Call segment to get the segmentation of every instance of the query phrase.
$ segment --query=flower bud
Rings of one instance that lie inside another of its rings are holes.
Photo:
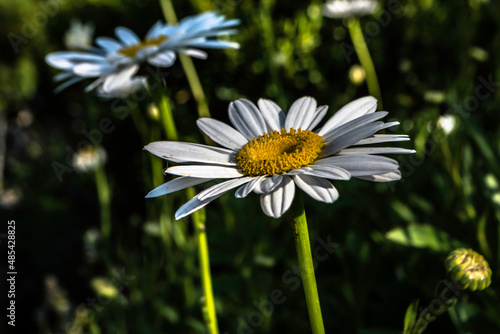
[[[463,285],[465,289],[468,289],[472,291],[486,289],[491,283],[491,278],[492,272],[487,261],[485,260],[483,256],[471,249],[460,248],[451,252],[447,258],[445,264],[447,271],[455,282]]]

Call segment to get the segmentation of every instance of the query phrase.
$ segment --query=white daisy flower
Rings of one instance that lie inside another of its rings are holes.
[[[203,190],[180,208],[175,215],[176,219],[182,218],[203,207],[232,189],[238,188],[234,196],[242,198],[253,192],[260,195],[261,208],[266,215],[277,218],[288,210],[293,200],[296,186],[316,200],[328,203],[334,202],[339,195],[336,189],[328,180],[348,180],[352,177],[378,182],[394,181],[401,178],[397,161],[377,154],[404,154],[416,152],[408,149],[391,147],[365,147],[371,144],[409,140],[407,135],[374,134],[378,131],[400,124],[396,122],[385,123],[379,120],[389,113],[375,112],[377,103],[374,97],[365,97],[349,103],[332,116],[321,128],[314,130],[326,114],[328,106],[318,106],[312,97],[303,97],[292,104],[287,116],[280,107],[270,100],[260,99],[257,106],[245,99],[238,99],[229,105],[229,119],[234,127],[210,118],[202,118],[197,121],[198,127],[214,141],[225,148],[214,147],[192,143],[176,142],[154,142],[147,145],[144,149],[159,157],[182,165],[166,168],[165,173],[181,176],[154,189],[145,197],[154,197],[167,194],[215,179],[229,179]]]
[[[379,6],[379,2],[376,0],[329,0],[323,7],[323,15],[332,18],[344,18],[348,17],[368,15],[372,14],[378,10]]]
[[[239,48],[239,44],[234,42],[222,41],[212,38],[218,36],[235,34],[236,30],[230,29],[240,23],[238,19],[228,20],[224,17],[213,12],[209,12],[181,20],[178,25],[174,26],[158,22],[153,26],[142,41],[131,29],[123,27],[116,28],[115,33],[118,39],[100,37],[95,40],[99,48],[89,48],[88,52],[55,52],[46,56],[46,63],[64,72],[55,77],[55,81],[65,81],[57,90],[61,90],[73,84],[86,78],[98,78],[86,89],[89,91],[102,84],[114,86],[122,84],[127,85],[127,81],[118,81],[114,74],[133,67],[139,69],[136,65],[146,62],[153,66],[162,67],[171,67],[176,58],[176,53],[181,53],[203,59],[207,57],[206,53],[198,48]]]

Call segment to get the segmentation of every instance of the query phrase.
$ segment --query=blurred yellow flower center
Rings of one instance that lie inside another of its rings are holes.
[[[296,130],[292,128],[288,132],[284,129],[277,131],[272,131],[252,140],[242,147],[236,156],[239,169],[246,175],[252,176],[282,174],[308,165],[314,162],[318,157],[325,146],[325,142],[323,138],[315,133],[308,130]]]
[[[157,46],[159,45],[168,39],[168,37],[163,35],[160,35],[159,37],[147,39],[136,44],[123,48],[118,51],[118,53],[131,58],[135,58],[136,55],[139,50],[145,47],[152,46]]]

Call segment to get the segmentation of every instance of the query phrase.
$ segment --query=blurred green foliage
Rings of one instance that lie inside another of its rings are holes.
[[[73,18],[96,25],[95,36],[112,36],[115,26],[127,26],[142,36],[162,16],[158,2],[149,0],[0,1],[3,40],[0,67],[0,122],[7,124],[5,165],[1,164],[1,218],[17,220],[18,283],[19,327],[26,333],[135,333],[205,333],[200,306],[201,290],[191,221],[172,221],[173,212],[158,212],[168,201],[174,210],[187,200],[178,196],[145,200],[143,195],[164,180],[161,174],[151,175],[150,157],[141,149],[160,126],[148,111],[147,97],[134,104],[104,100],[83,92],[84,84],[78,84],[54,96],[53,70],[44,63],[46,53],[64,49],[63,36]],[[492,286],[483,292],[465,293],[449,311],[429,325],[427,333],[499,333],[500,327],[499,281],[500,277],[500,130],[500,92],[500,8],[495,1],[479,0],[440,2],[431,0],[399,1],[396,13],[386,13],[389,1],[383,1],[382,11],[361,19],[380,82],[385,107],[401,125],[391,132],[409,134],[413,142],[401,145],[418,150],[414,156],[399,157],[404,180],[391,184],[376,184],[359,180],[335,183],[341,198],[331,206],[305,199],[313,248],[325,241],[334,245],[334,252],[318,264],[316,275],[327,332],[369,334],[402,332],[407,308],[417,298],[423,306],[432,301],[435,285],[446,277],[443,263],[447,253],[457,247],[469,247],[483,254],[493,269]],[[208,60],[194,60],[214,118],[227,122],[228,102],[240,97],[273,99],[286,109],[298,97],[309,95],[330,106],[330,115],[344,104],[367,93],[366,87],[349,81],[349,69],[358,62],[355,54],[344,54],[342,46],[352,44],[342,20],[325,19],[321,14],[322,1],[301,2],[234,0],[175,1],[178,18],[216,9],[230,18],[241,18],[240,33],[232,38],[241,44],[241,50],[210,51]],[[296,271],[297,262],[288,219],[273,220],[262,214],[256,195],[238,201],[231,193],[207,206],[206,214],[214,290],[221,333],[307,333],[309,329],[306,304]],[[93,175],[66,171],[59,181],[52,163],[64,164],[85,138],[81,130],[92,131],[104,117],[111,120],[115,130],[102,136],[101,144],[108,153],[107,172],[111,190],[112,232],[108,240],[99,234],[100,212]],[[195,125],[197,107],[179,62],[166,75],[167,93],[171,98],[176,122],[183,141],[203,141]],[[43,25],[33,20],[49,1],[58,5]],[[452,114],[457,124],[449,133],[440,123],[440,116]],[[268,306],[275,289],[283,291],[284,303]],[[13,47],[11,32],[22,38]],[[165,162],[156,160],[157,170],[165,167]],[[32,38],[22,31],[34,27]],[[140,132],[137,119],[147,124]],[[160,214],[169,224],[159,225]],[[379,27],[376,35],[369,27]]]

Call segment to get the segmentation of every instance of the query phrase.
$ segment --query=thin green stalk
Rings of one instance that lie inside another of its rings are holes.
[[[273,1],[265,0],[260,3],[261,5],[258,11],[259,15],[259,25],[262,29],[262,35],[265,45],[265,52],[263,56],[267,62],[272,81],[270,88],[270,93],[276,98],[279,105],[284,105],[287,103],[283,93],[282,95],[283,90],[280,79],[279,68],[275,60],[276,52],[276,40],[273,25],[273,19],[271,15]]]
[[[353,42],[354,47],[358,55],[359,60],[366,74],[366,79],[368,87],[369,93],[375,97],[378,101],[379,109],[383,109],[382,103],[382,99],[377,76],[374,65],[369,52],[368,47],[364,38],[359,20],[356,16],[349,19],[347,26]]]
[[[99,200],[101,209],[101,232],[104,238],[109,237],[111,230],[111,222],[110,193],[110,189],[104,166],[105,165],[101,164],[95,169],[95,178],[98,195]]]
[[[190,57],[186,55],[180,54],[179,57],[180,60],[187,77],[189,83],[194,97],[198,105],[198,111],[199,117],[211,117],[210,113],[204,92],[196,70],[192,61]],[[159,0],[167,23],[172,24],[172,25],[177,24],[177,18],[171,0]]]
[[[298,259],[301,270],[301,275],[305,293],[307,306],[311,325],[312,333],[315,334],[324,334],[325,332],[318,293],[311,250],[306,216],[301,196],[298,194],[295,200],[291,218]]]
[[[206,219],[205,210],[201,209],[193,213],[193,219],[196,237],[198,245],[198,249],[200,272],[202,283],[204,297],[202,301],[202,313],[210,334],[219,334],[216,313],[210,269],[209,250],[205,224]],[[195,196],[194,188],[189,188],[187,191],[188,197],[191,198]]]
[[[192,214],[195,229],[196,239],[198,246],[198,253],[200,269],[200,273],[203,289],[202,311],[205,323],[208,329],[210,334],[219,334],[217,323],[216,312],[213,293],[211,276],[207,236],[206,237],[205,224],[206,219],[203,208]],[[163,93],[159,95],[156,103],[160,111],[161,119],[167,139],[173,141],[178,140],[178,135],[167,96]],[[186,190],[189,199],[194,197],[195,193],[193,187]],[[170,3],[171,13],[173,10]],[[210,117],[209,112],[207,117]]]
[[[178,135],[172,113],[167,96],[165,94],[161,94],[158,103],[158,108],[159,108],[162,125],[163,125],[165,134],[168,140],[173,141],[178,140]]]

